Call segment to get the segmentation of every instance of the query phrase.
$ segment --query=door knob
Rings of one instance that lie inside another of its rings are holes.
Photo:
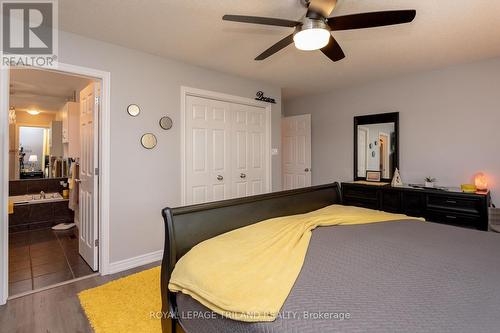
[[[307,168],[303,171],[308,172],[311,170],[308,168]]]
[[[224,179],[222,175],[218,175],[217,178],[217,180],[222,181]]]
[[[246,179],[246,174],[242,173],[240,174],[240,178],[244,179],[245,177]]]

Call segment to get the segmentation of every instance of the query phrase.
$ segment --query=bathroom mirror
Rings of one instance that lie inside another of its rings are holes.
[[[141,110],[140,111],[140,107],[136,104],[132,104],[127,107],[127,111],[129,115],[135,117],[139,115]]]
[[[171,118],[167,116],[165,116],[160,119],[159,124],[162,129],[167,130],[171,129],[173,125],[173,122]]]
[[[157,139],[155,135],[151,133],[145,133],[141,138],[141,143],[144,148],[148,149],[152,149],[156,147],[157,143]]]
[[[371,171],[380,172],[381,177],[381,181],[389,181],[392,179],[395,169],[399,167],[399,112],[354,117],[354,180],[366,180],[366,173]]]

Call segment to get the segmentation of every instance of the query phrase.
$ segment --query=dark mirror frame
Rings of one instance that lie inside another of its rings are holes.
[[[366,180],[366,177],[359,177],[357,173],[357,169],[358,159],[357,155],[358,141],[357,143],[358,138],[357,131],[358,125],[365,125],[383,123],[395,123],[395,141],[394,164],[394,170],[391,170],[391,175],[393,175],[395,168],[399,168],[399,112],[389,113],[377,114],[361,116],[354,117],[354,164],[353,171],[355,181],[362,180]],[[389,182],[393,179],[381,178],[381,182]]]

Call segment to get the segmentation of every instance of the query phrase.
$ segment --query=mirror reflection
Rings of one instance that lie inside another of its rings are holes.
[[[68,178],[70,171],[70,166],[80,158],[81,143],[80,136],[80,93],[93,81],[87,78],[46,71],[40,71],[28,69],[10,70],[9,113],[9,181],[54,178]]]
[[[396,163],[395,160],[396,154],[395,125],[394,121],[389,123],[382,123],[358,125],[357,128],[357,177],[366,177],[366,171],[380,171],[382,180],[392,178]]]
[[[19,161],[19,179],[36,178],[42,178],[48,167],[48,162],[50,154],[49,139],[48,141],[49,129],[41,127],[19,126],[19,147],[18,151]]]

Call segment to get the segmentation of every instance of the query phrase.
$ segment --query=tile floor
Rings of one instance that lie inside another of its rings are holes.
[[[64,231],[55,231],[48,229],[15,233],[9,235],[9,297],[32,290],[41,288],[94,273],[92,270],[80,256],[78,252],[78,238],[76,234],[76,228]]]

